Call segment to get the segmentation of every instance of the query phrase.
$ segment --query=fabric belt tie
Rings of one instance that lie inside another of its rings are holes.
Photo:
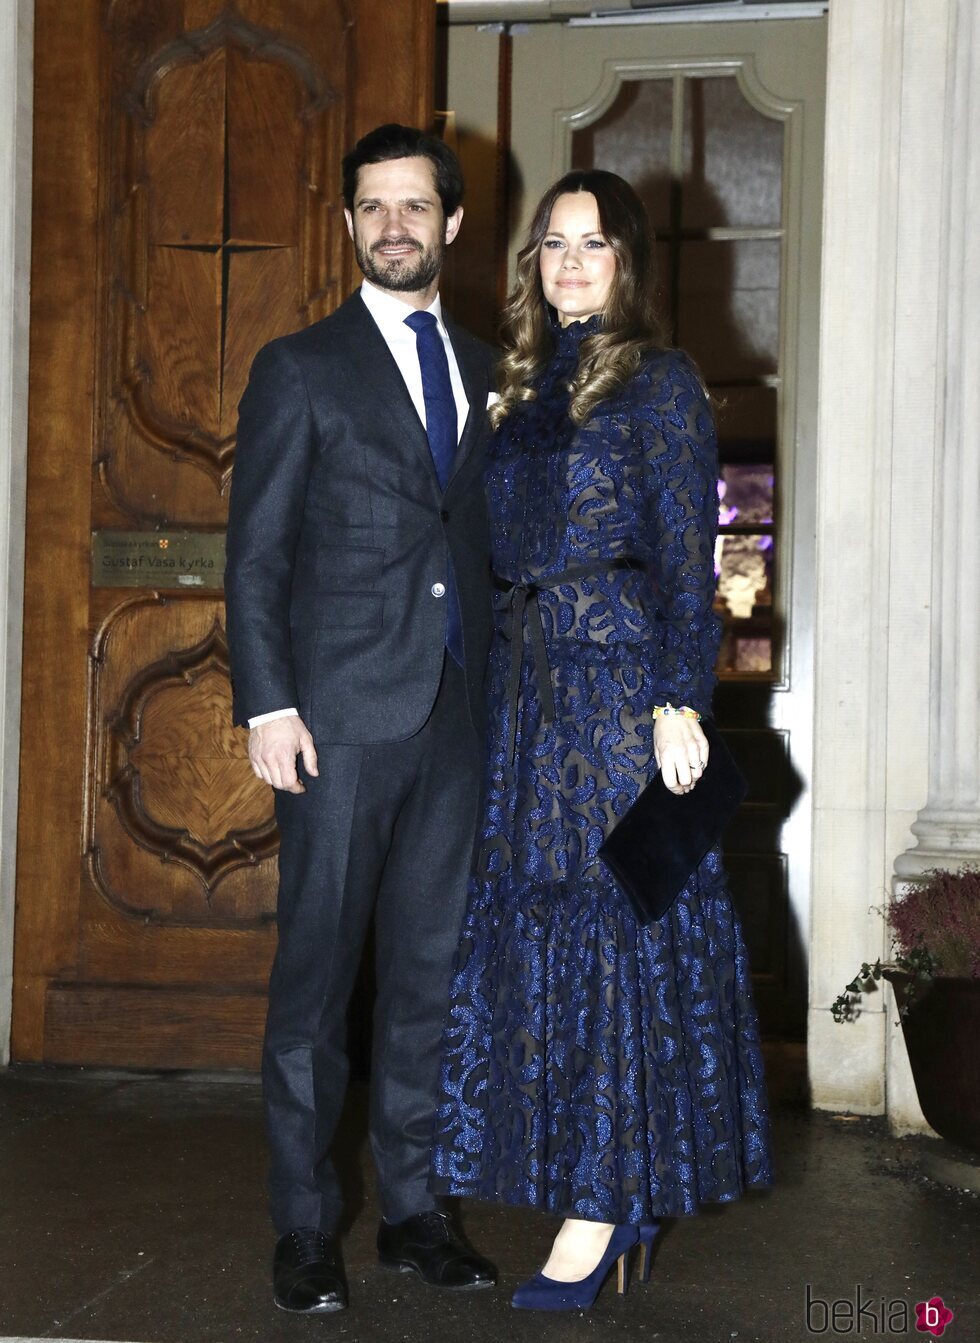
[[[544,724],[555,720],[555,702],[544,630],[538,598],[539,591],[553,589],[584,578],[597,578],[616,570],[640,570],[644,567],[641,561],[631,558],[612,559],[599,566],[593,564],[570,567],[557,575],[531,583],[514,583],[492,574],[494,588],[511,595],[511,652],[506,701],[508,706],[509,724],[507,743],[507,759],[512,765],[516,752],[517,716],[525,643],[529,643],[538,689]]]

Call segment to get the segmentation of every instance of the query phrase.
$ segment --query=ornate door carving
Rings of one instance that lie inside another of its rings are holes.
[[[180,571],[173,559],[177,535],[203,541],[224,529],[238,404],[254,352],[267,340],[325,316],[348,291],[351,275],[339,198],[340,156],[357,135],[379,120],[428,121],[433,14],[416,0],[84,0],[73,6],[38,0],[37,95],[25,714],[13,1049],[15,1058],[147,1066],[255,1066],[264,1012],[264,986],[274,944],[276,834],[269,792],[250,775],[242,733],[232,729],[221,588]],[[138,533],[160,552],[147,586],[91,585],[89,554],[92,534]]]

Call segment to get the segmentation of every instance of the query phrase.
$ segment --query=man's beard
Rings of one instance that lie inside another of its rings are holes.
[[[355,237],[355,253],[359,267],[366,278],[383,289],[395,292],[417,292],[425,289],[438,277],[443,264],[446,247],[442,241],[426,251],[416,239],[410,237],[387,239],[374,245],[375,248],[396,245],[413,247],[419,252],[418,258],[413,262],[395,258],[388,260],[375,255],[373,249],[365,247],[361,239]]]

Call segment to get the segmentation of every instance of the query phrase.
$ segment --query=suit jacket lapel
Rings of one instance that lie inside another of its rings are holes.
[[[469,407],[469,411],[458,446],[452,475],[457,473],[471,452],[475,443],[479,440],[485,424],[486,403],[488,392],[485,366],[470,342],[459,339],[459,330],[454,323],[447,321],[446,326],[456,358]]]
[[[400,371],[383,336],[359,295],[355,294],[348,300],[353,328],[348,354],[364,384],[371,388],[372,397],[406,433],[419,457],[438,487],[436,473],[427,435]]]
[[[355,293],[342,305],[351,324],[348,354],[354,373],[372,393],[372,397],[403,430],[437,488],[438,481],[426,431],[403,378],[385,340],[359,295]],[[471,342],[461,339],[460,329],[447,319],[446,326],[458,365],[469,409],[457,450],[452,475],[456,475],[481,437],[485,426],[486,401],[488,392],[485,364]]]

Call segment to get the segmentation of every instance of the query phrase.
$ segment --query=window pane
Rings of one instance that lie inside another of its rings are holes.
[[[760,534],[740,535],[727,534],[719,537],[716,549],[716,567],[718,574],[718,606],[725,621],[718,671],[768,673],[772,667],[772,586],[773,536]]]
[[[780,227],[781,221],[782,160],[784,124],[757,111],[745,100],[733,76],[685,81],[684,157],[685,177],[682,223],[684,229],[718,227]]]
[[[772,466],[730,464],[722,467],[719,494],[721,505],[720,519],[722,524],[773,523],[773,498],[774,476]]]
[[[719,402],[716,413],[721,458],[723,462],[774,463],[777,435],[777,393],[774,387],[740,387],[728,388],[716,381],[711,389]]]
[[[732,670],[738,672],[770,673],[772,669],[772,650],[771,635],[759,636],[742,634],[736,628],[734,641],[735,655]]]
[[[771,606],[771,563],[773,540],[772,535],[750,534],[726,534],[718,538],[716,549],[716,569],[718,573],[718,591],[731,617],[738,620],[746,620],[765,613],[763,609]]]
[[[596,167],[615,172],[630,182],[644,201],[655,230],[660,234],[668,229],[670,221],[670,156],[672,113],[672,78],[624,81],[615,101],[599,121],[572,134],[572,166],[578,168]]]
[[[714,382],[775,373],[778,359],[779,277],[780,244],[776,241],[746,240],[733,242],[691,241],[682,243],[680,251],[679,282],[680,295],[677,343],[694,355],[707,379]]]

